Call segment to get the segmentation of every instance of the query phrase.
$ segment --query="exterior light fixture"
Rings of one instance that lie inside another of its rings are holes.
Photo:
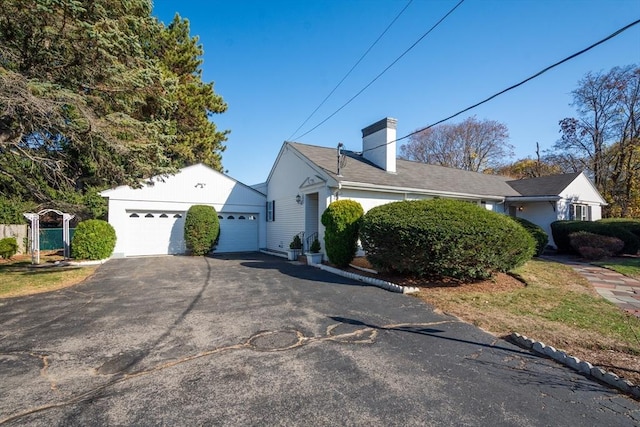
[[[193,187],[198,188],[204,188],[206,185],[206,183],[198,183]]]
[[[523,211],[524,207],[523,209],[523,206],[519,206],[518,209],[518,211]]]
[[[301,195],[299,194],[297,194],[295,199],[297,204],[302,205],[303,203],[303,199]]]

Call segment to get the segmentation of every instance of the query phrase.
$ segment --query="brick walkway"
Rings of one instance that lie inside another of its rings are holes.
[[[555,256],[548,256],[547,259],[569,265],[577,272],[587,279],[591,283],[598,294],[615,304],[622,309],[636,316],[640,317],[640,281],[636,279],[625,276],[617,272],[565,257]]]

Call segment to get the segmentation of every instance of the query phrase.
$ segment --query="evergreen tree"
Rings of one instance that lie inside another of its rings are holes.
[[[211,114],[225,112],[226,105],[213,89],[213,84],[203,82],[200,69],[203,50],[195,37],[190,37],[188,22],[178,17],[167,27],[151,16],[151,2],[147,0],[4,0],[0,15],[0,197],[35,201],[39,204],[67,209],[86,216],[97,215],[96,192],[101,189],[122,184],[139,185],[141,179],[154,175],[172,173],[184,165],[203,162],[219,170],[227,132],[219,132],[210,120]]]

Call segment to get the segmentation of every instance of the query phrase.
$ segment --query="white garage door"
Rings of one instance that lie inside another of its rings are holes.
[[[145,255],[178,254],[185,252],[184,233],[184,212],[166,211],[159,212],[141,211],[127,211],[129,223],[127,237],[127,256]]]
[[[128,228],[126,256],[156,255],[171,254],[181,254],[186,252],[186,246],[184,240],[184,220],[185,212],[167,211],[133,211],[127,211],[129,224]],[[258,223],[256,214],[240,213],[231,213],[221,212],[218,216],[220,224],[221,233],[218,245],[215,252],[245,252],[258,250]]]
[[[234,213],[220,212],[218,215],[221,233],[218,245],[215,252],[246,252],[258,250],[258,224],[257,215],[246,213]]]

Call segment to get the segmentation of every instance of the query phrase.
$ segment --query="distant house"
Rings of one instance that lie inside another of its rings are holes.
[[[331,202],[341,199],[351,199],[359,202],[365,210],[393,201],[427,199],[438,197],[468,201],[498,213],[525,218],[541,226],[550,234],[550,223],[559,219],[598,220],[601,216],[601,207],[606,204],[584,173],[568,174],[521,180],[396,159],[396,119],[385,118],[363,129],[362,150],[358,152],[287,142],[283,144],[265,183],[249,187],[202,164],[184,168],[174,176],[153,178],[139,189],[124,186],[101,192],[109,201],[109,222],[115,227],[118,239],[114,256],[176,254],[185,252],[183,235],[184,215],[192,204],[206,204],[214,206],[219,213],[221,236],[216,252],[256,251],[262,248],[272,252],[285,252],[294,235],[301,233],[306,250],[317,235],[324,249],[324,229],[320,220],[321,214]]]
[[[602,205],[606,204],[595,188],[583,173],[518,180],[403,160],[396,158],[396,119],[386,118],[363,129],[362,152],[342,151],[338,154],[338,149],[314,146],[290,142],[284,143],[268,177],[266,185],[267,203],[267,249],[278,251],[286,249],[293,235],[301,233],[309,239],[317,233],[322,243],[324,229],[320,221],[321,214],[331,202],[340,199],[351,199],[359,202],[366,211],[376,206],[394,201],[426,199],[441,197],[469,201],[493,211],[527,219],[541,226],[550,234],[549,224],[558,219],[577,219],[596,220],[600,218]]]

